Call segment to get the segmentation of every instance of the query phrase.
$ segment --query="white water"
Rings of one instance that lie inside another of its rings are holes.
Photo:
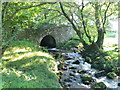
[[[98,78],[97,78],[93,75],[98,72],[98,70],[91,68],[91,64],[90,64],[86,62],[85,63],[85,59],[83,59],[81,55],[77,53],[71,52],[73,53],[62,53],[63,56],[66,56],[71,59],[67,60],[65,60],[65,62],[67,65],[67,71],[64,71],[63,75],[61,77],[60,82],[64,83],[64,82],[72,85],[68,88],[90,88],[90,85],[86,85],[82,83],[80,76],[80,74],[76,72],[79,70],[84,70],[87,72],[83,74],[90,75],[91,75],[93,79],[95,79],[96,82],[103,82],[107,87],[108,88],[118,88],[118,81],[117,77],[116,79],[108,79],[106,76]],[[72,78],[69,80],[72,80],[72,82],[65,82],[64,80],[68,78]],[[81,63],[77,64],[73,64],[73,62],[76,60],[77,60]],[[50,50],[60,51],[62,50],[54,48]],[[71,67],[75,67],[77,69],[68,69]],[[70,76],[70,73],[75,74],[73,75],[75,76]],[[74,73],[73,72],[74,70]],[[120,83],[120,80],[119,81]]]
[[[65,64],[66,62],[68,64],[68,68],[67,66],[68,70],[63,72],[65,73],[62,75],[62,77],[61,81],[62,83],[64,79],[71,77],[69,74],[74,71],[81,70],[85,70],[88,72],[84,74],[86,74],[89,75],[90,73],[93,78],[94,80],[95,78],[96,82],[103,82],[107,87],[108,88],[117,88],[118,87],[117,83],[118,85],[118,81],[117,78],[113,80],[114,79],[108,79],[106,76],[104,77],[97,78],[93,75],[99,71],[96,70],[91,68],[91,64],[90,64],[86,62],[85,61],[82,57],[80,57],[82,56],[77,53],[66,53],[66,56],[73,58],[69,60],[65,60]],[[80,77],[79,79],[80,74],[76,72],[75,74],[74,74],[76,79],[78,80],[74,81],[74,79],[72,83],[71,81],[71,85],[70,88],[90,88],[90,85],[86,85],[79,81],[81,81]],[[75,60],[79,60],[80,64],[72,64]],[[73,70],[69,69],[69,67],[75,67],[78,69]],[[65,53],[64,54],[65,56]]]

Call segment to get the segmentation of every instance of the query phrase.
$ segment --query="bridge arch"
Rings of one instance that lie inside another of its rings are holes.
[[[47,35],[43,37],[40,42],[40,46],[51,48],[55,48],[56,46],[56,42],[55,38],[51,35]]]

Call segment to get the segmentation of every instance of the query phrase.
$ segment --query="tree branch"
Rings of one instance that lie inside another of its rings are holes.
[[[103,26],[103,30],[106,28],[104,27],[106,22],[106,21],[108,8],[109,8],[111,3],[110,1],[104,13],[104,17]]]
[[[6,14],[7,5],[8,7],[9,3],[7,2],[3,3],[5,4],[2,11],[2,23],[4,20],[4,18]]]
[[[40,8],[42,9],[46,9],[50,11],[55,11],[61,14],[62,15],[64,14],[62,13],[58,10],[51,9],[45,8]]]
[[[87,45],[85,41],[83,40],[81,36],[83,36],[80,34],[82,34],[80,30],[79,31],[73,22],[65,12],[64,10],[61,2],[59,2],[60,6],[61,9],[64,15],[71,24],[72,24],[73,28],[76,32],[80,39],[80,40],[85,47]]]
[[[91,41],[92,43],[91,38],[88,34],[86,28],[84,17],[83,12],[84,7],[85,7],[83,2],[82,0],[82,5],[81,12],[81,16],[83,28],[85,32],[85,34],[88,38],[90,43]]]
[[[55,4],[57,2],[45,2],[38,4],[33,6],[33,5],[25,7],[21,7],[18,9],[9,17],[8,18],[7,20],[3,22],[3,26],[14,17],[15,14],[21,10],[25,9],[29,9],[30,8],[39,6],[47,4]]]

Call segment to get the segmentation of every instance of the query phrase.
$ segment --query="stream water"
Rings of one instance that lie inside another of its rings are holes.
[[[59,78],[60,83],[63,87],[72,88],[91,88],[91,84],[84,84],[81,78],[82,75],[87,75],[91,76],[94,80],[94,84],[95,82],[99,83],[97,82],[103,82],[107,87],[108,88],[115,88],[119,89],[118,88],[120,89],[118,86],[118,82],[119,82],[118,79],[118,78],[113,79],[109,79],[105,76],[96,77],[95,74],[99,73],[99,71],[93,68],[91,68],[91,64],[90,64],[84,61],[86,60],[83,58],[82,57],[79,53],[75,52],[69,53],[61,52],[61,50],[54,48],[50,50],[59,52],[60,51],[62,56],[66,57],[64,61],[65,66],[64,66],[62,70],[63,71],[63,75],[62,73],[60,80]]]

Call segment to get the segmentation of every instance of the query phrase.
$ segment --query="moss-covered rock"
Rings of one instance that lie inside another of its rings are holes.
[[[106,73],[103,69],[102,71],[100,71],[96,73],[95,72],[95,77],[98,78],[106,75]]]
[[[108,72],[112,72],[112,68],[114,67],[112,63],[113,62],[108,61],[106,63],[105,61],[103,68],[104,66],[104,70],[108,73]]]
[[[112,69],[119,77],[120,75],[120,67],[115,67]]]
[[[98,82],[100,83],[96,83],[92,84],[91,88],[93,88],[95,90],[104,90],[108,87],[102,82]]]
[[[104,62],[100,61],[97,61],[93,62],[91,67],[94,68],[101,70],[104,70]]]
[[[90,57],[86,57],[85,61],[89,63],[93,62],[92,61]]]
[[[64,83],[63,86],[63,88],[70,87],[72,85],[69,83]]]
[[[81,77],[82,81],[84,84],[88,84],[87,85],[92,83],[93,81],[94,83],[94,79],[89,75],[84,75],[82,76]]]
[[[107,75],[108,78],[113,79],[117,76],[117,74],[113,72],[109,72]]]
[[[83,74],[87,72],[86,70],[78,70],[77,72],[81,74]]]

